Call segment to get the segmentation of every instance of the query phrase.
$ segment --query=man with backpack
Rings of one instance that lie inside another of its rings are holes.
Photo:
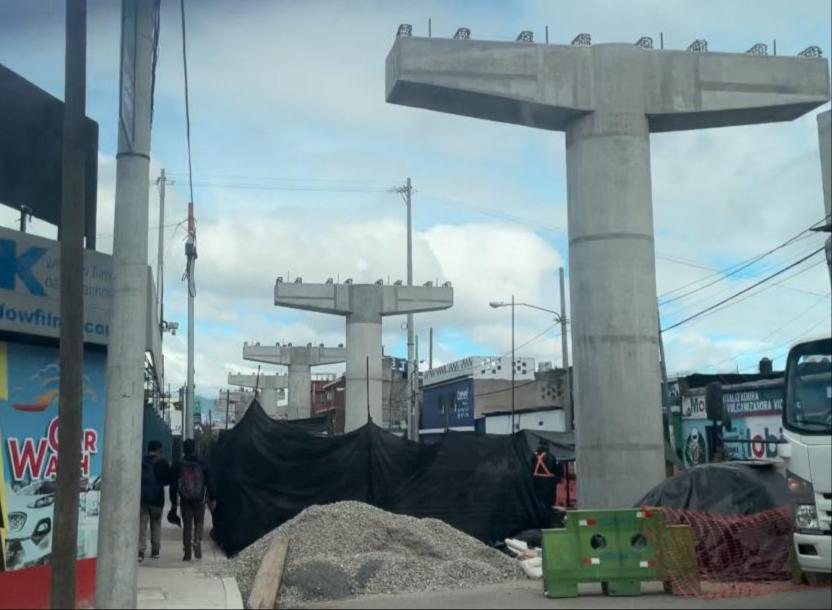
[[[141,475],[139,561],[143,561],[145,557],[148,527],[150,528],[151,546],[151,558],[155,559],[159,557],[161,541],[161,523],[164,506],[164,486],[169,485],[171,481],[171,467],[162,455],[162,445],[159,441],[153,440],[148,443],[147,453],[142,460]]]
[[[195,442],[190,439],[183,442],[184,460],[175,467],[173,481],[170,490],[170,499],[175,511],[178,502],[182,512],[183,530],[184,561],[191,561],[192,554],[197,559],[202,559],[202,551],[201,547],[207,491],[207,471],[204,465],[197,456]]]

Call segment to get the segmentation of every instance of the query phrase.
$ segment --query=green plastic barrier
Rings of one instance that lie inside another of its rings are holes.
[[[569,511],[565,529],[543,530],[543,552],[544,594],[550,598],[578,597],[578,583],[601,583],[604,594],[612,596],[632,596],[641,594],[641,581],[664,581],[668,590],[681,585],[698,590],[698,573],[691,530],[685,526],[665,527],[662,513],[658,511],[634,509],[618,510],[589,510]]]

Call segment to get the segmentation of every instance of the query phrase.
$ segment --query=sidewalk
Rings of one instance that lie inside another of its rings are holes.
[[[207,576],[203,572],[210,564],[228,561],[208,535],[211,528],[210,511],[206,510],[206,517],[203,540],[203,559],[190,562],[182,562],[183,553],[181,529],[167,522],[166,517],[169,507],[166,506],[163,521],[161,555],[159,559],[153,559],[147,558],[139,565],[137,601],[139,609],[178,609],[195,608],[218,609],[243,609],[243,601],[234,578],[222,578]]]

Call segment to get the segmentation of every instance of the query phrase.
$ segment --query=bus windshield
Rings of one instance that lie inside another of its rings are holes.
[[[832,340],[824,339],[797,346],[790,352],[787,367],[787,375],[785,413],[785,423],[787,428],[800,433],[813,434],[832,434]]]

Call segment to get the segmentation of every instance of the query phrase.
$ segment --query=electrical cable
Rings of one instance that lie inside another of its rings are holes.
[[[187,59],[185,0],[180,0],[182,41],[182,53],[184,77],[185,110],[186,116],[186,133],[188,164],[188,176],[191,209],[194,201],[192,159],[191,132],[189,102],[189,84]],[[188,281],[188,290],[190,297],[194,298],[197,294],[194,279],[194,270],[196,254],[196,233],[195,226],[191,226],[193,222],[192,210],[189,212],[189,238],[193,240],[193,255],[188,251],[186,268],[181,281]]]
[[[683,304],[678,302],[676,306],[671,305],[672,312],[664,311],[667,307],[660,305],[663,309],[663,316],[676,316],[687,315],[682,312],[694,311],[702,305],[724,294],[728,294],[737,289],[736,284],[729,284],[709,294],[696,298],[689,302]],[[772,286],[766,288],[765,291],[772,287],[779,286],[797,292],[808,294],[814,297],[820,297],[822,294],[800,288],[785,285],[785,282],[793,276],[783,281],[774,283]],[[774,271],[780,263],[768,265],[758,271],[758,275],[753,276],[749,278],[737,278],[744,281],[753,279],[767,273]],[[796,260],[814,251],[815,248],[820,247],[819,243],[812,243],[808,249],[802,249],[793,260]]]
[[[695,293],[705,289],[717,283],[735,275],[751,266],[764,258],[802,238],[811,231],[812,227],[809,227],[788,240],[769,250],[752,258],[735,265],[733,269],[729,268],[718,272],[719,277],[704,285],[678,295],[660,302],[660,305],[666,305],[670,303],[684,298]],[[672,293],[684,289],[681,286]],[[666,295],[671,293],[665,293]]]
[[[780,275],[802,263],[825,250],[823,246],[810,254],[770,275],[756,283],[713,305],[676,323],[671,326],[661,330],[661,332],[672,330],[705,314],[725,304]]]
[[[740,270],[735,268],[745,266],[761,259],[799,239],[801,239],[814,228],[826,221],[828,217],[825,217],[800,232],[785,242],[768,251],[722,269],[717,270],[713,273],[666,292],[659,295],[660,299],[685,289],[700,282],[705,281],[715,276],[730,273],[731,275]]]
[[[801,319],[812,310],[825,301],[832,293],[826,294],[805,310],[771,332],[759,341],[764,342],[765,341],[788,326]],[[705,365],[698,365],[692,369],[697,370],[715,369],[721,365],[734,360],[756,354],[761,354],[763,350],[758,348],[758,350],[748,351],[734,354],[718,362]],[[779,345],[769,346],[766,350],[777,349]]]

